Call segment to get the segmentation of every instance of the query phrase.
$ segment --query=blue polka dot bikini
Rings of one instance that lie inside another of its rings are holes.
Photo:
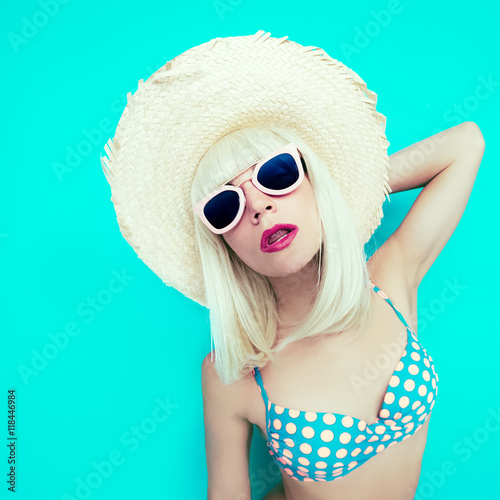
[[[274,404],[268,398],[258,366],[254,368],[253,373],[266,406],[267,435],[269,452],[280,468],[297,481],[333,481],[344,476],[387,448],[412,436],[427,420],[434,405],[438,390],[437,384],[438,380],[432,358],[422,346],[400,312],[392,303],[384,292],[370,282],[372,289],[389,303],[407,329],[407,345],[391,377],[376,421],[371,424],[351,416],[336,413],[307,411],[285,408]]]

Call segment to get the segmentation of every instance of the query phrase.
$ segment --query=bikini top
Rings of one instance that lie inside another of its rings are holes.
[[[354,417],[337,413],[299,410],[286,408],[276,405],[269,400],[265,390],[259,368],[255,366],[253,373],[266,406],[267,435],[269,452],[280,468],[296,481],[333,481],[346,475],[385,449],[411,437],[429,418],[438,390],[437,384],[438,380],[432,358],[422,346],[402,315],[392,303],[384,292],[370,282],[375,292],[389,303],[407,329],[407,345],[392,374],[377,419],[371,424]]]

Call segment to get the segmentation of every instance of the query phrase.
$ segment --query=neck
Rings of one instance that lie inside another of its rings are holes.
[[[317,293],[316,289],[317,277],[316,265],[313,258],[308,264],[298,271],[284,277],[269,277],[269,280],[274,290],[277,297],[278,321],[278,339],[284,338],[296,327],[294,323],[302,321],[312,309]]]

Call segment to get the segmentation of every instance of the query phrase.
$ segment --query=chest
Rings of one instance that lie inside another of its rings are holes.
[[[372,299],[372,319],[369,326],[362,331],[352,331],[330,336],[323,336],[293,343],[281,353],[277,364],[268,363],[261,371],[263,383],[270,401],[284,408],[313,412],[329,412],[349,415],[369,423],[376,420],[384,399],[392,375],[406,347],[409,336],[407,329],[397,316],[389,304],[373,294]],[[256,425],[262,437],[266,440],[266,407],[253,375],[248,381],[248,398],[247,417],[250,422]],[[402,304],[400,308],[409,312],[410,304]]]

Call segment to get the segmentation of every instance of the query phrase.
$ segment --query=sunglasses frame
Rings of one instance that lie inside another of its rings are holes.
[[[237,177],[251,168],[255,167],[252,177],[243,181],[237,186],[225,184],[213,191],[197,203],[193,208],[195,213],[202,221],[207,226],[209,230],[216,234],[222,234],[234,228],[240,221],[246,206],[246,199],[243,191],[240,185],[250,179],[255,187],[264,193],[275,196],[279,196],[287,194],[295,190],[302,182],[304,178],[304,169],[301,158],[301,153],[293,143],[289,143],[271,152],[260,160],[235,175]],[[283,153],[288,153],[293,157],[297,165],[299,177],[294,184],[282,190],[273,190],[265,187],[260,184],[257,179],[260,168],[270,160]],[[227,226],[221,229],[214,228],[204,215],[204,208],[207,202],[219,194],[225,191],[234,191],[238,194],[240,203],[238,211],[233,221]]]

